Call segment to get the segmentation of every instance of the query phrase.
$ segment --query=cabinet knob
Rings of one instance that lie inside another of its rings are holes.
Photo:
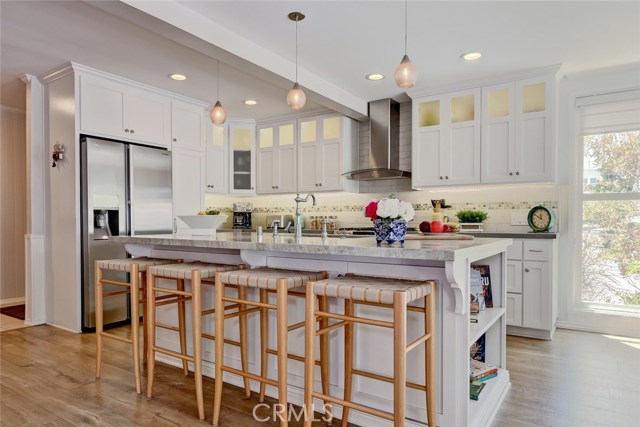
[[[519,175],[521,173],[517,172],[516,171],[516,175]]]
[[[133,128],[130,132],[131,133],[133,134],[134,132]]]
[[[513,172],[509,172],[509,175],[512,176],[513,174]]]
[[[173,138],[173,142],[176,142],[177,140],[177,138]]]
[[[322,183],[319,183],[319,186],[322,186]]]
[[[249,188],[252,190],[254,190],[254,187]]]
[[[526,268],[525,267],[525,272],[530,272],[530,269]]]
[[[439,179],[442,180],[443,178],[444,177],[440,176]]]
[[[274,187],[277,189],[279,189],[279,186]]]
[[[125,129],[125,132],[128,133],[130,132],[129,129]]]
[[[448,176],[444,176],[446,177],[444,178],[448,180],[450,178]]]

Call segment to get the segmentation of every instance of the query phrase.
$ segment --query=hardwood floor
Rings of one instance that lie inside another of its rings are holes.
[[[209,425],[212,414],[213,380],[204,378],[207,423],[197,421],[193,377],[183,377],[179,369],[157,363],[153,400],[136,396],[132,379],[130,354],[125,344],[111,340],[105,341],[105,361],[102,380],[96,381],[94,377],[95,338],[93,334],[74,334],[48,326],[39,326],[0,333],[0,426],[77,426],[81,425],[128,426],[196,426]],[[508,365],[512,378],[512,387],[494,423],[496,427],[563,426],[572,427],[598,426],[617,427],[637,426],[640,416],[640,341],[572,331],[559,330],[552,342],[508,337]],[[258,399],[243,400],[243,390],[225,385],[221,425],[233,427],[278,425],[254,421],[251,412]],[[263,416],[267,414],[267,409],[257,412]],[[301,425],[292,421],[291,426]]]

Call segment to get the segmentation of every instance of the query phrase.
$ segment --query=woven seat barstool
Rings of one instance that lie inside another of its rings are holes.
[[[145,293],[147,268],[151,266],[172,263],[176,261],[142,257],[136,258],[101,260],[95,260],[95,312],[96,334],[96,378],[101,378],[103,343],[103,338],[109,338],[131,344],[132,349],[134,373],[136,393],[141,395],[139,337],[140,321],[139,304],[143,305],[143,314],[146,306],[146,297]],[[130,293],[131,303],[131,338],[122,337],[111,333],[104,332],[104,317],[103,304],[104,298],[116,296]],[[128,283],[104,278],[104,271],[109,271],[129,273],[130,278]],[[143,315],[143,338],[144,346],[143,359],[146,359],[146,342],[147,332]],[[122,290],[104,292],[104,285],[110,285],[127,288]]]
[[[148,328],[147,397],[151,399],[154,379],[156,352],[182,360],[184,374],[188,375],[188,362],[193,362],[198,415],[199,419],[204,420],[203,381],[202,383],[202,338],[215,339],[213,335],[202,333],[202,317],[216,313],[214,309],[202,310],[202,285],[214,285],[213,279],[216,273],[244,269],[244,265],[231,265],[194,262],[149,267],[147,278],[147,308]],[[179,318],[184,318],[185,301],[191,300],[192,313],[193,353],[192,357],[186,354],[186,337],[182,323],[178,328],[156,322],[156,307],[166,304],[161,299],[167,296],[175,296],[179,301]],[[155,344],[155,331],[157,327],[180,332],[181,354]],[[157,286],[157,279],[169,279],[176,280],[176,289]],[[242,351],[246,342],[246,337],[241,334],[240,341],[231,343],[240,346],[243,359],[242,363],[246,364],[246,351]],[[185,289],[185,280],[191,280],[191,292]],[[237,305],[225,307],[221,311],[226,310],[241,307]],[[155,296],[159,293],[163,296]]]
[[[287,392],[288,359],[300,360],[302,358],[288,353],[288,332],[305,326],[305,321],[288,326],[288,295],[302,296],[298,291],[306,282],[322,280],[328,277],[327,272],[315,272],[266,268],[257,268],[246,270],[220,273],[216,274],[215,311],[215,336],[224,336],[224,313],[222,309],[226,302],[240,304],[244,307],[253,307],[240,311],[240,319],[253,312],[260,311],[261,343],[261,375],[254,375],[245,368],[239,370],[223,364],[224,340],[215,340],[215,380],[213,425],[217,426],[220,418],[223,380],[223,373],[227,372],[260,382],[260,401],[264,399],[264,385],[268,384],[278,388],[278,401],[280,405],[280,427],[288,427]],[[268,310],[275,310],[277,314],[277,350],[268,349]],[[314,368],[319,362],[323,375],[323,389],[328,390],[328,340],[322,340],[321,362],[312,361]],[[267,378],[267,354],[275,354],[277,358],[278,380]],[[247,300],[245,291],[247,287],[260,289],[260,301]],[[225,286],[238,286],[240,296],[236,299],[225,296]],[[267,299],[270,292],[276,292],[276,304],[270,304]],[[322,297],[322,307],[326,306],[326,298]]]
[[[305,408],[312,408],[313,399],[317,398],[343,406],[342,427],[347,427],[350,408],[394,422],[394,427],[405,427],[405,396],[407,387],[425,391],[426,397],[428,426],[436,427],[435,410],[435,343],[434,339],[435,323],[435,281],[415,281],[377,277],[349,275],[307,283],[305,346],[306,350],[305,373]],[[345,375],[343,400],[314,391],[315,337],[340,327],[345,327]],[[387,377],[353,368],[354,323],[388,328],[393,330],[394,343],[393,348],[393,377]],[[353,374],[392,383],[394,391],[394,409],[391,413],[352,402],[351,398]],[[424,342],[425,348],[426,382],[424,386],[406,381],[406,354]],[[354,304],[362,304],[393,309],[393,322],[355,316],[354,311]],[[425,333],[407,346],[407,311],[415,311],[425,314]],[[344,299],[344,314],[332,313],[316,308],[314,297],[319,295]],[[315,326],[318,318],[334,319],[339,321],[327,327],[316,330]],[[407,305],[412,302],[424,299],[424,308]],[[305,419],[304,426],[310,427],[313,416]]]

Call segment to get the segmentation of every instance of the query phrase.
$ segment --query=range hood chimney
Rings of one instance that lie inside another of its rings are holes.
[[[399,166],[400,158],[399,154],[400,144],[399,138],[400,116],[400,104],[390,98],[370,102],[368,106],[370,139],[369,152],[369,168],[358,170],[344,174],[349,178],[355,180],[366,180],[410,178],[412,172],[400,170]]]

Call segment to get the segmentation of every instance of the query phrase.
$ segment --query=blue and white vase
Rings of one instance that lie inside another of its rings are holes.
[[[404,243],[407,230],[407,224],[405,220],[384,221],[380,219],[373,220],[373,222],[376,239],[378,246],[383,242],[385,242],[391,245],[397,242]]]

